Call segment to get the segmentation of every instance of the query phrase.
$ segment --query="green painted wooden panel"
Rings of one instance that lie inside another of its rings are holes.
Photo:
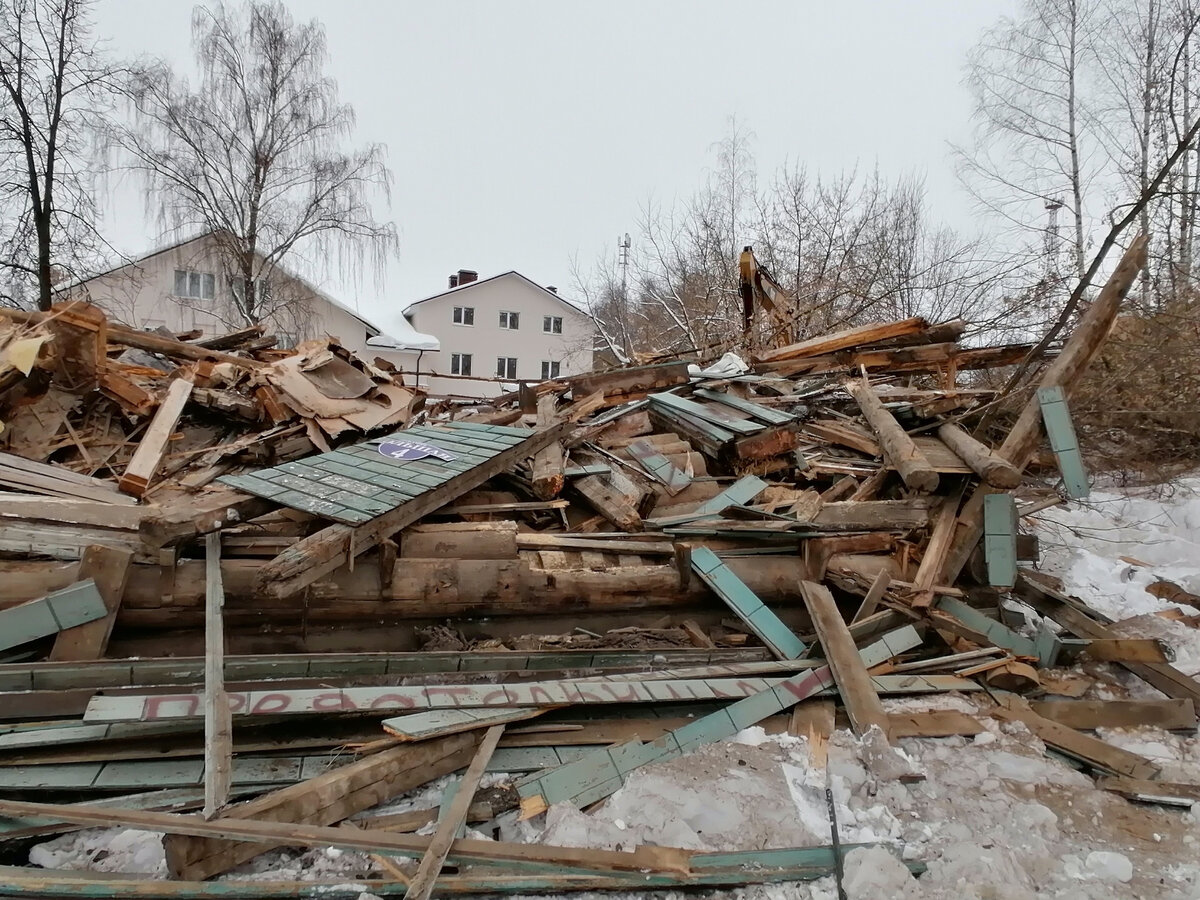
[[[1036,638],[1029,638],[1010,629],[1002,623],[987,616],[980,611],[954,598],[943,596],[937,599],[937,607],[956,618],[968,627],[985,635],[995,646],[1008,650],[1015,655],[1036,658],[1040,667],[1054,666],[1062,647],[1061,642],[1051,633],[1042,630]]]
[[[804,654],[808,647],[723,563],[708,547],[693,548],[691,560],[692,568],[707,585],[731,608],[772,651],[779,659],[796,659]]]
[[[397,508],[533,436],[533,431],[467,423],[449,423],[435,427],[425,426],[406,429],[352,448],[346,448],[248,474],[222,477],[221,482],[266,499],[348,525],[359,525]],[[452,461],[431,457],[408,461],[396,460],[377,452],[381,443],[391,438],[427,443],[456,456]]]
[[[984,550],[987,567],[989,584],[996,587],[1010,588],[1015,585],[1017,573],[1016,545],[1017,531],[1017,517],[1015,501],[1010,493],[987,494],[984,499]]]
[[[93,580],[88,579],[49,594],[42,598],[34,600],[0,611],[0,650],[18,646],[106,616],[107,610]]]
[[[1089,495],[1088,477],[1083,462],[1064,391],[1061,386],[1052,386],[1038,389],[1038,397],[1045,428],[1051,448],[1056,457],[1066,492],[1072,499],[1083,499]]]
[[[630,455],[639,465],[662,483],[677,491],[681,490],[691,483],[691,477],[679,469],[665,456],[657,451],[648,441],[640,440],[630,444],[627,450]]]
[[[695,396],[719,403],[748,414],[766,423],[773,425],[785,425],[798,421],[795,416],[722,392],[702,388],[698,388],[693,392]]]
[[[756,476],[744,476],[717,495],[704,502],[694,511],[694,515],[709,515],[716,514],[731,505],[740,505],[749,503],[767,488],[767,483]]]
[[[517,788],[522,798],[541,796],[548,804],[569,801],[581,806],[597,801],[619,789],[628,774],[643,765],[675,757],[705,744],[731,737],[741,730],[830,688],[834,682],[828,665],[795,676],[677,728],[653,742],[631,741],[615,747],[590,750],[575,761],[536,778],[526,780]],[[869,667],[879,664],[904,651],[920,645],[923,641],[912,626],[905,626],[861,651],[864,664]]]
[[[692,418],[708,422],[733,433],[743,435],[751,435],[763,430],[765,426],[758,422],[749,421],[733,415],[719,405],[715,406],[701,403],[669,393],[659,393],[648,396],[652,404],[674,412],[682,413]]]

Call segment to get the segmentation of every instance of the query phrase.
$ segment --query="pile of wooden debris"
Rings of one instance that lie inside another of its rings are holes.
[[[843,846],[708,855],[658,846],[608,852],[462,838],[463,824],[603,801],[634,771],[755,725],[807,734],[833,728],[832,706],[813,698],[835,695],[885,777],[920,778],[891,746],[902,737],[977,733],[979,720],[963,713],[889,716],[879,696],[958,691],[981,697],[980,714],[1018,721],[1131,795],[1195,796],[1196,786],[1153,784],[1154,764],[1082,732],[1119,714],[1095,704],[1033,703],[1024,697],[1065,691],[1050,670],[1082,654],[1119,663],[1170,698],[1118,713],[1195,726],[1200,684],[1175,670],[1156,641],[1114,639],[1102,617],[1017,565],[1037,550],[1017,529],[1020,516],[1060,499],[1058,492],[1022,486],[1022,473],[1047,435],[1069,496],[1087,489],[1064,401],[1097,351],[1145,255],[1137,242],[1052,362],[1004,443],[991,449],[968,431],[993,393],[958,383],[963,370],[1013,364],[1030,347],[962,348],[962,324],[909,320],[851,329],[706,371],[680,360],[538,384],[472,413],[423,406],[401,378],[325,342],[275,352],[256,329],[207,342],[129,332],[85,305],[24,317],[0,336],[0,396],[10,453],[0,466],[0,551],[6,598],[0,603],[0,719],[0,793],[0,836],[10,841],[103,823],[163,832],[172,876],[199,883],[278,845],[341,847],[375,854],[370,890],[380,895],[731,885],[810,878],[835,871]],[[441,808],[339,823],[464,766],[466,773]],[[1005,605],[1013,597],[1059,626],[1028,630]],[[9,878],[23,897],[65,880],[19,872]],[[485,770],[514,774],[513,783],[478,791]]]

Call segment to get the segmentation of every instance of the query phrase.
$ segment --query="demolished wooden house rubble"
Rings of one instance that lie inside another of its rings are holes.
[[[585,850],[464,838],[463,826],[604,801],[636,770],[751,727],[826,736],[839,716],[882,753],[904,737],[978,733],[982,716],[1016,721],[1126,796],[1194,799],[1200,786],[1156,783],[1156,766],[1087,732],[1130,720],[1193,729],[1200,684],[1177,671],[1156,641],[1118,639],[1103,617],[1020,564],[1037,554],[1018,522],[1059,495],[1021,482],[1046,433],[1071,492],[1081,471],[1064,402],[1097,351],[1145,255],[1138,241],[1040,377],[1040,385],[999,447],[977,441],[970,429],[994,393],[962,380],[964,371],[1016,363],[1030,347],[963,348],[961,323],[885,322],[762,352],[746,374],[708,377],[678,360],[530,386],[482,410],[430,404],[398,374],[323,340],[283,352],[259,328],[213,339],[131,332],[84,304],[0,318],[0,483],[0,624],[0,846],[103,823],[164,833],[170,883],[0,868],[7,896],[210,896],[207,881],[276,846],[331,846],[366,853],[376,862],[361,888],[381,896],[717,886],[813,878],[834,872],[846,845],[709,854],[647,845],[631,851]],[[1050,671],[1082,654],[1119,664],[1167,695],[1162,701],[1072,701]],[[979,713],[888,714],[879,696],[955,691],[974,696]],[[372,817],[373,806],[464,769],[440,807]],[[247,883],[221,881],[219,896],[341,896],[333,885]],[[1022,628],[1005,601],[1016,597],[1058,627]],[[480,790],[485,772],[510,773],[506,785]],[[892,756],[894,777],[920,778]]]

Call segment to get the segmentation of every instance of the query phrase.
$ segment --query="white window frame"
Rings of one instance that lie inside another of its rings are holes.
[[[456,375],[471,376],[472,372],[472,360],[473,354],[465,353],[451,353],[451,374]]]
[[[559,316],[543,316],[543,332],[547,334],[562,334],[563,324],[563,317]]]
[[[215,300],[216,286],[215,274],[192,269],[175,269],[173,273],[172,295],[180,299],[197,300]],[[184,291],[180,291],[180,276],[183,276]]]
[[[453,324],[465,327],[473,327],[474,323],[474,316],[475,308],[467,306],[455,306],[453,309],[452,318]]]
[[[519,312],[513,311],[503,310],[499,312],[499,327],[504,330],[519,330]]]
[[[514,357],[497,357],[496,377],[508,380],[516,380],[517,376],[518,363],[518,359]]]
[[[556,379],[560,377],[561,369],[561,361],[552,361],[544,360],[541,362],[542,372],[542,380],[544,381]]]

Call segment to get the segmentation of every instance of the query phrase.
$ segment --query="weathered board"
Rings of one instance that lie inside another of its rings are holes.
[[[444,708],[498,708],[625,703],[685,702],[739,699],[775,686],[783,679],[749,677],[602,683],[586,681],[528,682],[506,685],[446,685],[367,687],[338,689],[231,692],[229,696],[234,716],[364,712],[399,712]],[[154,721],[196,718],[202,714],[202,693],[152,695],[98,696],[92,698],[84,718],[88,721]],[[948,676],[882,675],[873,677],[874,687],[881,693],[921,693],[954,690],[979,690],[975,681]]]
[[[219,481],[243,491],[286,506],[347,525],[360,525],[395,509],[529,438],[534,433],[526,429],[468,423],[447,423],[443,425],[410,428],[368,442],[247,474],[222,477]]]

